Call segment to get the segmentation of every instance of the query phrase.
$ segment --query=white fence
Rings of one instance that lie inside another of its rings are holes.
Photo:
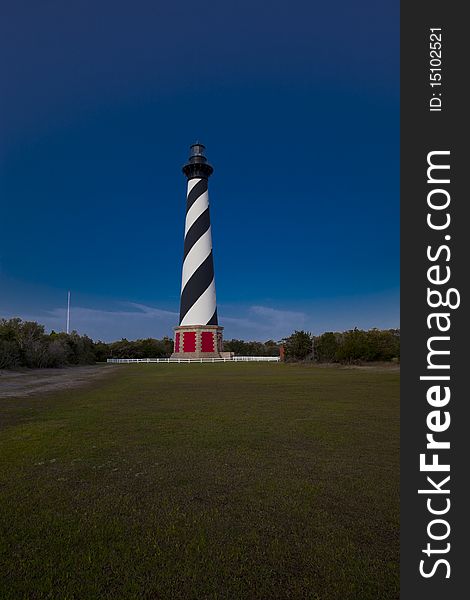
[[[271,356],[236,356],[229,358],[155,358],[133,359],[128,359],[122,358],[112,359],[108,358],[107,363],[119,364],[140,363],[205,363],[240,362],[279,362],[281,357]]]

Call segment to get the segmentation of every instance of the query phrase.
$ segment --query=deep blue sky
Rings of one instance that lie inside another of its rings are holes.
[[[185,182],[181,169],[192,141],[201,140],[216,171],[209,182],[219,318],[227,337],[279,338],[300,327],[319,333],[331,329],[399,326],[399,0],[258,2],[182,1],[173,4],[147,0],[101,1],[20,0],[0,7],[1,118],[0,123],[0,315],[33,318],[59,330],[64,326],[66,290],[72,289],[72,326],[95,337],[110,339],[168,335],[177,321],[183,245]]]

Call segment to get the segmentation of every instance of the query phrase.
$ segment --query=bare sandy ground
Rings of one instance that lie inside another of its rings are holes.
[[[109,365],[98,365],[80,366],[55,369],[33,369],[13,371],[5,370],[0,370],[0,398],[20,397],[29,396],[34,394],[79,387],[97,379],[101,378],[120,366],[121,365]]]

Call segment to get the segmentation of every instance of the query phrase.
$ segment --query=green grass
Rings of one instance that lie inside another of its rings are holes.
[[[1,400],[0,471],[1,568],[0,599],[22,599],[248,599],[370,600],[395,599],[399,597],[399,373],[391,371],[335,369],[276,364],[160,365],[125,365],[91,387],[29,398]]]

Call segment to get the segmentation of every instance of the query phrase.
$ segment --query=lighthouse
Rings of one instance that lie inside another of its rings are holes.
[[[207,161],[204,144],[196,143],[190,147],[190,155],[187,163],[183,166],[182,170],[187,179],[186,209],[179,324],[175,329],[174,338],[174,352],[171,358],[209,358],[219,357],[223,349],[222,342],[222,327],[218,325],[209,204],[208,181],[213,172],[213,168]]]

